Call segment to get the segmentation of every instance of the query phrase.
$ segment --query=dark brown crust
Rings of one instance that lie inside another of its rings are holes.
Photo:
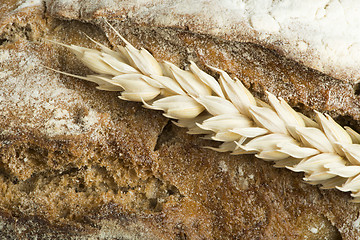
[[[64,239],[84,238],[151,239],[305,239],[356,239],[360,236],[357,224],[359,206],[348,202],[350,195],[334,190],[321,190],[316,186],[306,185],[301,179],[303,175],[283,169],[277,169],[253,156],[233,156],[213,152],[202,147],[214,143],[186,134],[186,130],[176,127],[158,112],[142,109],[141,104],[122,101],[116,98],[117,93],[97,91],[92,84],[62,76],[59,81],[84,101],[69,111],[75,116],[86,115],[90,108],[103,116],[98,124],[101,133],[99,138],[93,139],[90,132],[74,135],[47,136],[37,128],[16,128],[17,134],[0,134],[0,190],[4,197],[0,202],[3,227],[1,236],[16,239],[30,238],[34,236],[45,239],[60,237]],[[283,97],[292,105],[305,112],[314,110],[329,112],[343,122],[350,120],[356,124],[359,119],[357,99],[350,83],[332,78],[300,65],[258,45],[228,41],[175,28],[161,28],[133,23],[130,18],[112,22],[122,34],[137,47],[146,47],[158,60],[168,60],[184,68],[191,59],[205,69],[205,64],[219,67],[238,77],[258,96],[263,98],[265,89]],[[100,41],[119,45],[119,41],[101,21],[93,20],[91,24],[56,19],[48,14],[39,35],[65,42],[94,47],[79,31],[84,32]],[[88,71],[62,48],[45,42],[35,37],[31,43],[23,37],[9,39],[0,49],[18,49],[43,55],[43,64],[77,74],[84,74]],[[1,119],[0,128],[6,130],[16,130],[9,124],[8,117]],[[22,126],[22,121],[15,112],[11,119],[15,126]],[[0,35],[9,36],[3,21],[0,25]],[[25,157],[34,161],[33,165],[26,164],[21,160]],[[49,78],[59,75],[47,72]],[[62,16],[78,20],[78,16]],[[101,31],[102,26],[107,34],[107,39]],[[9,18],[6,23],[19,20]],[[43,121],[48,120],[44,111]],[[19,32],[13,36],[25,36]]]
[[[124,30],[125,34],[131,33],[135,35],[136,40],[132,41],[138,46],[145,46],[155,55],[159,55],[159,59],[174,60],[171,53],[171,45],[186,47],[186,56],[180,56],[179,62],[185,67],[189,62],[189,60],[193,60],[204,69],[209,71],[206,65],[217,67],[226,71],[234,77],[238,78],[257,96],[265,100],[265,91],[269,91],[278,96],[282,97],[294,107],[309,115],[313,114],[313,110],[329,113],[333,117],[338,120],[343,125],[348,125],[348,120],[355,129],[359,126],[360,114],[359,96],[355,92],[355,87],[354,83],[343,80],[333,78],[320,72],[306,67],[296,62],[286,58],[274,51],[252,43],[246,43],[224,40],[207,35],[200,35],[178,29],[170,28],[160,28],[136,25],[128,20],[123,22],[117,27]],[[169,48],[166,56],[162,56],[154,42],[163,41],[159,39],[146,40],[144,35],[150,35],[155,31],[163,31],[162,35],[154,38],[173,38],[172,40],[160,43]],[[137,26],[135,30],[131,30],[130,26]],[[144,38],[144,40],[139,40],[139,38]],[[143,33],[139,32],[138,27]]]

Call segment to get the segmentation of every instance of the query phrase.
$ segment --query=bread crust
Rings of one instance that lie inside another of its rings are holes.
[[[331,114],[343,123],[357,123],[359,115],[356,96],[353,90],[353,83],[337,79],[306,67],[264,46],[236,41],[206,32],[195,31],[193,26],[155,25],[132,18],[124,13],[107,11],[105,6],[88,9],[74,4],[67,7],[55,1],[48,1],[45,8],[33,7],[12,13],[0,21],[0,37],[5,40],[0,47],[0,64],[4,74],[0,76],[0,82],[5,98],[1,99],[0,138],[0,192],[4,198],[0,199],[3,235],[16,239],[33,237],[75,239],[81,238],[158,239],[302,239],[306,236],[310,239],[357,239],[359,206],[348,202],[350,195],[334,190],[324,190],[302,183],[302,175],[274,167],[250,155],[232,156],[201,148],[215,143],[186,134],[186,130],[176,127],[158,112],[144,109],[139,104],[119,100],[116,93],[98,91],[92,84],[66,77],[45,69],[42,65],[81,75],[90,72],[61,47],[44,41],[41,37],[88,47],[96,47],[82,32],[114,48],[121,43],[100,18],[107,18],[135,47],[145,47],[159,60],[166,60],[185,68],[190,60],[194,61],[203,69],[214,75],[205,64],[221,68],[240,79],[254,94],[263,99],[266,90],[283,97],[293,106],[307,114],[314,109]],[[29,31],[22,27],[29,23]]]
[[[100,1],[84,0],[80,1],[46,0],[45,4],[49,13],[53,16],[68,19],[78,19],[86,21],[97,19],[113,17],[118,20],[125,19],[131,19],[132,23],[163,28],[178,28],[192,32],[212,36],[229,41],[253,43],[275,51],[289,59],[296,61],[307,67],[317,70],[335,78],[357,83],[360,78],[359,70],[360,60],[357,56],[359,48],[360,35],[357,34],[360,20],[356,11],[360,4],[355,0],[344,2],[329,2],[323,1],[310,3],[305,1],[295,2],[287,0],[275,1],[267,1],[262,4],[258,1],[251,1],[241,2],[208,0],[204,1],[160,0],[144,0],[140,2],[129,0],[112,0]]]

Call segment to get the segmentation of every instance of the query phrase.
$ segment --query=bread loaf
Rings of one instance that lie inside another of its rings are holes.
[[[0,7],[0,81],[2,92],[0,96],[0,192],[1,237],[13,239],[39,238],[80,239],[328,239],[357,239],[359,235],[359,205],[351,203],[349,194],[333,190],[323,190],[302,182],[303,174],[275,168],[271,164],[258,159],[251,155],[232,156],[226,153],[217,153],[202,147],[216,144],[196,136],[186,134],[186,130],[176,126],[158,112],[142,108],[141,104],[119,100],[117,92],[105,92],[95,89],[96,85],[59,74],[45,68],[44,66],[79,75],[92,73],[63,48],[43,39],[94,48],[98,47],[86,35],[115,49],[122,43],[102,19],[108,19],[124,37],[136,47],[144,47],[160,61],[166,60],[184,68],[193,60],[201,68],[212,74],[207,64],[225,70],[232,76],[238,77],[253,94],[265,101],[265,90],[286,99],[292,107],[312,118],[313,110],[328,113],[343,125],[348,125],[358,130],[359,110],[356,89],[357,73],[341,66],[335,67],[333,61],[329,65],[309,47],[306,58],[301,58],[300,48],[292,48],[290,40],[279,37],[283,33],[274,23],[264,27],[269,33],[263,33],[257,22],[268,17],[250,17],[251,27],[244,21],[237,22],[231,16],[238,16],[242,6],[225,1],[222,8],[214,7],[205,2],[145,1],[141,3],[130,1],[103,1],[95,4],[90,1],[48,1],[31,4],[31,0],[25,3],[8,2]]]

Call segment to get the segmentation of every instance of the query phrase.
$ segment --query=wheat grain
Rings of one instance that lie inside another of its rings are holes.
[[[213,70],[219,73],[218,81],[197,67],[194,62],[190,62],[189,71],[183,70],[168,62],[159,63],[149,52],[144,49],[138,50],[127,41],[109,24],[112,29],[125,42],[125,47],[119,46],[119,51],[114,51],[97,42],[93,41],[100,46],[100,51],[71,45],[60,44],[71,50],[78,59],[97,74],[84,77],[63,73],[99,84],[98,89],[110,91],[121,91],[120,98],[124,100],[142,102],[146,108],[164,111],[164,116],[177,120],[176,125],[188,128],[190,134],[205,134],[207,138],[222,142],[219,148],[207,147],[220,152],[230,152],[234,154],[254,154],[263,160],[275,162],[275,167],[285,167],[296,172],[305,172],[304,180],[312,184],[321,184],[323,188],[336,188],[342,191],[352,191],[353,202],[360,202],[360,135],[348,127],[344,129],[329,116],[316,112],[316,122],[293,110],[282,98],[278,98],[267,91],[269,105],[254,98],[238,79],[233,80],[225,71],[209,66]]]

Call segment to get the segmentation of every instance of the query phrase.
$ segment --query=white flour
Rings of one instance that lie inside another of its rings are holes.
[[[168,13],[174,13],[174,15],[166,14],[163,6],[154,6],[154,14],[150,14],[155,22],[166,24],[180,22],[182,17],[187,14],[197,17],[215,33],[221,34],[236,34],[242,30],[252,37],[283,52],[287,56],[318,70],[340,77],[344,71],[349,70],[346,77],[351,77],[355,80],[360,79],[360,75],[357,71],[360,65],[360,1],[350,0],[339,1],[335,0],[304,0],[300,1],[286,0],[273,1],[269,0],[242,0],[208,1],[202,0],[200,1],[168,1]],[[140,12],[137,14],[145,14]]]
[[[71,2],[67,0],[45,1],[57,6],[59,11],[66,9],[73,11],[72,16],[79,12],[87,16],[97,11],[116,11],[129,17],[137,22],[168,26],[186,26],[193,31],[203,33],[209,33],[232,40],[255,42],[277,50],[286,56],[314,69],[321,71],[334,77],[356,81],[360,79],[360,74],[358,70],[360,63],[360,1],[352,0],[247,0],[145,0],[138,1],[130,0],[105,0],[101,1],[87,0]],[[55,13],[57,8],[51,8]]]
[[[86,104],[76,92],[64,86],[59,77],[49,70],[44,69],[41,65],[44,63],[35,52],[7,50],[0,50],[0,67],[2,71],[0,75],[0,107],[0,117],[11,117],[16,116],[16,122],[9,122],[9,127],[6,132],[0,132],[0,134],[16,134],[17,129],[22,127],[27,128],[38,129],[48,136],[80,134],[85,133],[96,127],[99,118],[98,114],[90,108],[87,115],[81,117],[81,124],[76,120],[77,116],[71,116],[67,110],[79,106],[86,106]],[[8,71],[8,68],[20,70]]]

